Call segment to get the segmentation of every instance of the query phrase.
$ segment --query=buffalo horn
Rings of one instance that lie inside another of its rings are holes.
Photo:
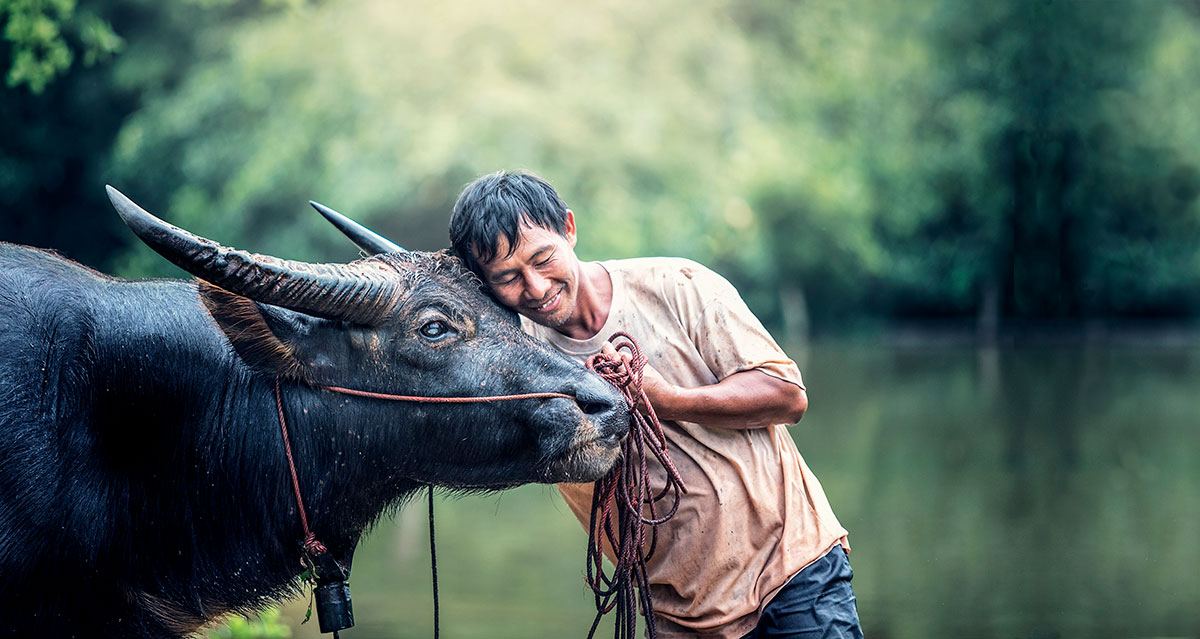
[[[170,261],[194,276],[239,295],[258,301],[328,318],[371,325],[385,316],[401,293],[397,273],[387,265],[366,260],[345,264],[313,264],[250,253],[225,247],[156,218],[111,186],[106,186],[109,198],[124,222],[145,243]]]
[[[366,227],[324,205],[314,201],[309,201],[310,205],[314,208],[361,249],[369,254],[380,254],[405,251],[405,249]]]

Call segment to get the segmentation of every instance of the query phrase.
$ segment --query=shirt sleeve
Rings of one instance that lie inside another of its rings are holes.
[[[705,363],[718,380],[744,370],[757,370],[804,388],[802,377],[797,365],[787,356],[753,313],[748,308],[735,288],[722,276],[695,262],[684,261],[674,282],[663,285],[673,287],[674,291],[664,291],[664,295],[674,302],[678,316]]]

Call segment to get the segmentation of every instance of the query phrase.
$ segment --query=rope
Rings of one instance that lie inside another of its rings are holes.
[[[303,546],[309,556],[316,555],[327,551],[324,545],[316,539],[315,535],[310,529],[305,507],[303,503],[301,490],[291,448],[282,401],[280,383],[277,377],[274,383],[274,393],[285,451],[295,496],[304,534]]]
[[[618,389],[631,409],[630,435],[622,442],[622,462],[595,484],[589,528],[587,582],[595,595],[597,613],[587,637],[592,639],[604,614],[616,609],[615,639],[634,639],[639,603],[646,620],[648,638],[657,638],[646,566],[657,546],[657,527],[677,513],[681,497],[687,490],[667,451],[667,441],[657,417],[642,388],[643,374],[647,361],[635,339],[622,331],[609,337],[618,355],[593,354],[585,364]],[[575,398],[564,393],[548,392],[472,397],[431,397],[388,394],[324,385],[325,390],[364,398],[427,403],[474,403],[528,399]],[[274,381],[274,394],[290,475],[303,530],[306,559],[328,551],[310,529],[290,444],[279,382],[277,377]],[[440,634],[433,489],[430,484],[428,497],[434,608],[434,638]],[[667,471],[666,485],[655,495],[648,484],[648,450]],[[611,576],[605,574],[603,548],[605,540],[615,553],[615,567]],[[669,495],[673,497],[670,511],[660,517],[656,504]],[[630,355],[628,366],[620,355],[623,350]]]
[[[667,451],[667,441],[657,417],[642,388],[643,374],[647,361],[634,337],[619,331],[609,338],[618,352],[616,356],[599,353],[587,359],[587,366],[618,388],[626,399],[632,414],[630,435],[622,442],[622,463],[594,485],[590,520],[587,565],[587,583],[594,592],[597,612],[587,638],[593,638],[603,615],[615,609],[615,639],[634,639],[639,603],[646,622],[646,634],[651,639],[657,638],[646,566],[657,546],[657,527],[677,513],[681,497],[687,490]],[[666,471],[666,484],[656,495],[648,483],[647,450],[660,462]],[[613,550],[615,566],[611,576],[605,574],[603,548],[605,540]],[[659,517],[657,503],[668,496],[674,497],[669,512]],[[620,355],[623,350],[630,355],[628,365]]]
[[[295,498],[304,534],[303,546],[306,560],[312,573],[316,575],[316,566],[313,558],[327,552],[327,548],[317,539],[309,524],[290,442],[281,393],[280,381],[277,377],[274,381],[274,394],[283,443]],[[575,398],[564,393],[548,392],[472,397],[435,397],[400,395],[372,392],[333,386],[324,386],[323,389],[347,395],[376,399],[430,403],[475,403],[529,399]],[[431,564],[434,610],[434,639],[438,639],[440,632],[440,618],[434,522],[434,503],[433,486],[429,485],[428,501],[430,534]],[[335,630],[334,639],[339,636]]]
[[[323,389],[347,395],[396,401],[405,401],[425,403],[480,403],[498,401],[506,401],[528,399],[561,398],[574,399],[574,397],[563,393],[551,392],[544,392],[506,395],[467,397],[439,397],[399,395],[365,391],[334,386],[322,386]]]
[[[440,623],[437,566],[434,520],[434,495],[433,484],[428,485],[428,500],[429,532],[431,556],[432,589],[433,597],[434,639],[438,639],[440,634]]]

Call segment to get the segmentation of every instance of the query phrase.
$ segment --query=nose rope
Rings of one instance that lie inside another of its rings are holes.
[[[318,540],[310,528],[302,497],[298,476],[289,439],[282,399],[279,378],[274,379],[274,394],[281,433],[295,497],[304,535],[304,549],[310,556],[326,552],[325,546]],[[565,398],[574,399],[574,397],[563,393],[549,392],[473,397],[430,397],[399,395],[371,392],[333,386],[322,386],[321,388],[343,394],[378,399],[435,403],[472,403],[529,399],[556,398]]]
[[[274,385],[274,393],[283,442],[293,488],[304,535],[303,547],[309,556],[327,552],[326,547],[318,540],[310,528],[305,508],[302,499],[298,476],[290,444],[282,400],[279,380],[276,377]]]
[[[587,366],[615,386],[625,398],[631,410],[630,434],[622,444],[622,462],[594,485],[590,520],[587,565],[587,582],[595,596],[597,613],[588,635],[592,639],[603,616],[616,608],[614,639],[635,639],[638,603],[646,620],[646,634],[651,639],[657,638],[646,565],[657,547],[657,526],[669,520],[678,510],[681,497],[687,490],[667,451],[667,440],[657,417],[642,388],[643,375],[647,360],[635,339],[626,333],[618,332],[608,338],[617,351],[616,356],[598,352],[587,359]],[[666,472],[664,488],[655,495],[649,483],[647,450],[658,460]],[[614,555],[612,576],[605,575],[603,547],[606,541]],[[669,495],[674,498],[669,511],[660,517],[656,504]],[[621,351],[629,354],[628,366]]]
[[[585,364],[620,391],[631,410],[630,434],[622,443],[622,462],[594,485],[589,531],[587,566],[587,583],[595,594],[597,613],[588,635],[592,639],[603,616],[616,608],[615,639],[634,639],[639,604],[645,617],[648,638],[655,639],[656,635],[646,564],[657,547],[657,527],[677,513],[681,497],[687,490],[667,451],[667,441],[659,421],[642,388],[643,373],[647,362],[635,338],[619,331],[609,338],[618,352],[616,356],[599,353],[592,355]],[[288,435],[279,378],[274,380],[274,394],[285,452],[304,537],[303,547],[310,567],[315,568],[314,559],[328,551],[310,528]],[[528,399],[577,398],[564,393],[550,392],[464,397],[417,396],[373,392],[334,386],[318,386],[322,389],[346,395],[374,399],[428,403],[480,403]],[[662,490],[654,494],[648,483],[647,450],[657,459],[666,471],[666,482]],[[612,576],[605,575],[603,549],[605,540],[613,550],[615,567]],[[436,559],[433,559],[434,601],[434,634],[438,635]],[[673,497],[671,508],[664,516],[658,516],[656,504],[669,495]],[[432,489],[430,484],[431,554],[436,552],[433,542]],[[630,355],[628,365],[620,354],[623,350]]]
[[[280,380],[275,377],[273,390],[282,439],[293,491],[304,536],[303,543],[304,559],[312,575],[317,576],[323,565],[332,565],[336,574],[332,577],[341,577],[340,581],[345,579],[347,572],[339,563],[327,561],[327,547],[320,542],[310,528],[288,432],[286,417],[283,406]],[[386,400],[431,403],[476,403],[530,399],[575,398],[564,393],[548,392],[487,396],[463,397],[411,396],[372,392],[333,386],[321,386],[323,389],[347,395]],[[433,539],[433,486],[429,485],[430,531],[434,596],[434,635],[436,639],[439,629],[437,595],[436,551]],[[335,630],[332,635],[337,639],[339,633]],[[318,575],[323,579],[329,575]]]
[[[484,396],[452,397],[399,395],[366,391],[334,386],[320,386],[319,388],[347,395],[377,399],[426,403],[477,403],[531,399],[560,398],[575,399],[575,397],[567,394],[555,392],[543,392],[519,394]]]

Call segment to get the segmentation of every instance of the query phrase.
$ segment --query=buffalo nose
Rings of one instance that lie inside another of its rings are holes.
[[[574,392],[575,400],[581,411],[595,422],[602,436],[620,438],[627,434],[629,426],[628,420],[629,416],[628,406],[625,399],[616,388],[601,379],[595,379],[579,385]]]

